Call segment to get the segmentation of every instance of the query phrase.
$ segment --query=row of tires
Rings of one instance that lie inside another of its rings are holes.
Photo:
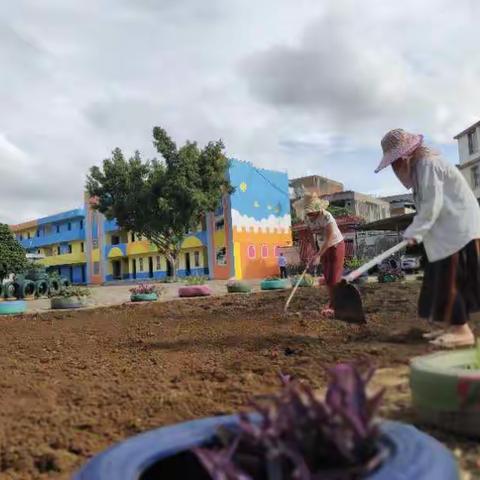
[[[62,277],[59,279],[43,279],[34,281],[32,280],[14,281],[0,284],[0,299],[25,299],[37,297],[46,297],[49,295],[55,295],[61,292],[61,291],[72,284],[68,279]]]

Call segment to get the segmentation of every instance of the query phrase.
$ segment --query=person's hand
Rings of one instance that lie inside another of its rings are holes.
[[[418,244],[417,240],[414,238],[409,238],[407,239],[406,239],[408,247],[409,246],[414,246]]]

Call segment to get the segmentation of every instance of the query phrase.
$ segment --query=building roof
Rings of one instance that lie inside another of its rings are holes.
[[[413,219],[416,213],[409,213],[407,214],[390,217],[380,220],[359,226],[358,230],[365,231],[379,230],[390,231],[403,231],[409,226]]]
[[[373,203],[379,205],[387,206],[390,204],[381,198],[369,195],[349,190],[325,195],[322,197],[332,202],[336,200],[345,200],[352,199],[363,202],[368,203]]]
[[[10,225],[11,231],[16,232],[37,227],[37,226],[52,223],[60,222],[68,220],[77,218],[81,218],[85,216],[85,211],[82,207],[77,209],[71,210],[48,216],[22,223],[14,225]]]
[[[455,140],[458,140],[458,138],[468,133],[472,130],[479,126],[480,126],[480,121],[478,121],[461,132],[455,136],[454,137]]]

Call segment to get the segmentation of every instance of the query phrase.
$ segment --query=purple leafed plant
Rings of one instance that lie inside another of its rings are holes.
[[[383,395],[383,390],[371,396],[367,394],[366,387],[373,374],[373,369],[363,370],[356,365],[340,364],[329,370],[330,382],[324,400],[317,399],[312,388],[282,375],[282,389],[279,394],[266,399],[265,403],[253,405],[258,415],[240,414],[239,431],[220,431],[217,436],[222,446],[195,448],[194,453],[214,480],[347,480],[360,479],[378,467],[384,456],[379,444],[380,433],[375,417]]]
[[[129,290],[133,294],[148,294],[157,293],[157,287],[154,285],[142,284],[140,284]]]

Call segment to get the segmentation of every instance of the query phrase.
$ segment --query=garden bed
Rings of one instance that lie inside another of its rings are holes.
[[[367,359],[389,371],[384,375],[379,370],[377,383],[388,386],[385,407],[381,413],[384,417],[408,422],[415,421],[408,390],[408,359],[430,351],[422,340],[415,312],[419,283],[368,284],[365,288],[365,307],[369,322],[366,326],[351,325],[321,318],[320,311],[326,300],[325,289],[300,289],[292,301],[287,318],[281,313],[289,291],[269,292],[247,296],[237,295],[200,299],[127,305],[91,310],[47,312],[25,317],[3,317],[0,341],[0,368],[9,374],[2,377],[2,395],[0,399],[0,424],[2,428],[0,447],[0,477],[11,480],[40,479],[68,480],[72,472],[93,455],[118,441],[149,429],[196,418],[235,412],[245,405],[251,396],[272,392],[278,388],[278,372],[283,371],[305,379],[317,389],[324,388],[326,376],[320,366],[351,359]],[[427,430],[460,454],[461,463],[476,479],[480,473],[477,462],[480,452],[479,443],[430,429]]]

